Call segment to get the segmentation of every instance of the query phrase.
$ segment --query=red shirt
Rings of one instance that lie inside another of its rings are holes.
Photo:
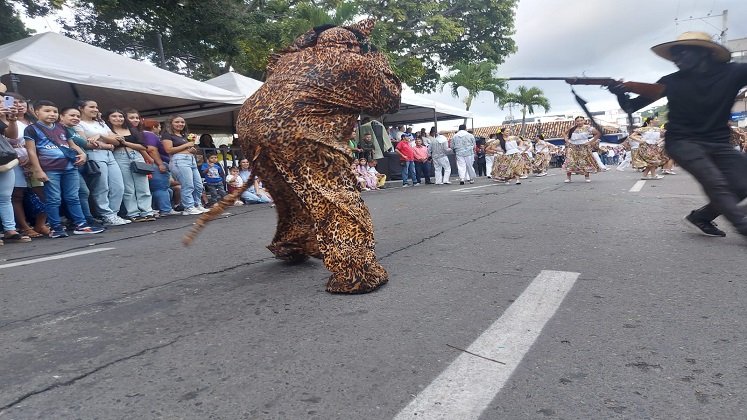
[[[428,157],[428,150],[426,146],[422,145],[418,146],[417,144],[413,149],[413,152],[415,160],[419,162],[424,162]]]
[[[414,152],[407,140],[403,140],[398,143],[396,149],[398,151],[401,153],[400,160],[409,161],[414,161]]]

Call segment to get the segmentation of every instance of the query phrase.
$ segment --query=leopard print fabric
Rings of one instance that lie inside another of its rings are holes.
[[[276,204],[278,220],[275,236],[268,248],[279,258],[292,262],[302,261],[310,257],[321,258],[331,274],[325,289],[333,293],[367,293],[388,282],[388,274],[375,257],[373,227],[369,211],[361,199],[356,180],[349,168],[352,161],[347,143],[360,113],[375,115],[396,112],[400,104],[401,83],[392,71],[385,56],[376,52],[361,53],[359,40],[361,35],[368,37],[374,21],[365,21],[347,28],[335,27],[319,33],[312,30],[301,36],[288,48],[274,57],[268,68],[268,78],[259,90],[247,100],[240,111],[237,123],[240,143],[247,156],[254,156],[255,173],[265,184]]]

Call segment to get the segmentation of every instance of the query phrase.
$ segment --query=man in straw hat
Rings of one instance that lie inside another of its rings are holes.
[[[685,224],[706,235],[722,237],[727,235],[712,222],[718,215],[723,214],[735,227],[740,234],[747,236],[747,212],[736,205],[747,196],[747,157],[730,146],[730,129],[728,123],[732,106],[739,90],[747,84],[747,64],[730,63],[731,53],[727,48],[713,41],[708,34],[700,32],[685,32],[674,41],[664,43],[651,47],[654,53],[674,63],[680,70],[663,77],[657,82],[662,88],[659,97],[641,96],[630,99],[622,83],[609,89],[615,93],[622,108],[628,112],[640,109],[663,97],[668,99],[669,119],[665,136],[666,152],[684,169],[692,174],[702,186],[710,201],[707,205],[691,212],[684,220]]]

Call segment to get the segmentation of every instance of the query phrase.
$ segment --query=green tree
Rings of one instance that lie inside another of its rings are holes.
[[[458,63],[452,68],[452,73],[443,78],[444,88],[450,84],[451,93],[454,97],[459,98],[458,88],[463,88],[468,92],[463,100],[466,106],[467,112],[471,107],[473,100],[477,97],[480,92],[489,92],[493,94],[494,101],[497,103],[506,95],[506,81],[498,78],[493,75],[498,65],[486,61],[477,64],[465,62]]]
[[[358,11],[357,4],[334,0],[320,1],[268,0],[213,0],[209,1],[187,0],[153,2],[149,0],[72,0],[71,6],[75,11],[75,19],[65,25],[66,35],[109,50],[159,63],[157,38],[161,36],[167,69],[200,79],[212,78],[233,69],[251,77],[262,79],[270,55],[286,46],[297,36],[314,26],[326,23],[340,24],[351,22]]]
[[[51,12],[60,8],[65,0],[41,0],[37,1],[27,0],[0,0],[0,14],[3,18],[0,28],[0,44],[12,42],[30,36],[33,32],[26,28],[19,13],[19,10],[29,17],[36,17],[49,15]]]
[[[524,86],[519,86],[516,92],[508,93],[499,107],[502,109],[509,104],[515,104],[521,107],[522,111],[522,123],[520,133],[523,137],[525,131],[526,117],[527,112],[531,115],[535,113],[535,107],[540,107],[546,112],[550,110],[550,105],[549,101],[544,95],[543,91],[536,87],[528,88]]]
[[[373,42],[387,52],[394,69],[400,78],[417,92],[431,92],[436,90],[440,81],[439,72],[463,62],[476,63],[487,61],[498,64],[503,63],[506,57],[517,50],[511,37],[514,33],[514,12],[517,0],[452,0],[436,1],[404,0],[358,0],[361,11],[377,19],[377,25],[373,35]]]
[[[294,38],[314,26],[325,23],[345,24],[362,17],[372,17],[378,20],[372,41],[388,55],[395,71],[402,80],[418,92],[435,91],[440,83],[439,73],[462,62],[475,63],[487,61],[499,64],[517,48],[512,40],[514,12],[518,0],[449,0],[424,2],[420,0],[220,0],[167,0],[156,2],[149,0],[66,0],[76,16],[64,26],[66,35],[109,50],[159,63],[157,40],[160,33],[167,68],[199,79],[213,77],[231,69],[261,80],[270,55],[286,46]],[[40,0],[48,2],[60,2],[64,0]],[[31,4],[32,0],[15,0]]]

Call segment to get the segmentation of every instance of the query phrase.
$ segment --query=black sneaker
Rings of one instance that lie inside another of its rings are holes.
[[[55,227],[53,227],[50,231],[50,235],[49,233],[50,238],[66,238],[69,236],[65,230],[64,226],[60,225],[59,225]]]
[[[693,217],[693,212],[682,220],[684,224],[697,232],[707,236],[716,237],[725,237],[726,233],[718,228],[716,223],[712,221],[706,221],[698,220]]]

